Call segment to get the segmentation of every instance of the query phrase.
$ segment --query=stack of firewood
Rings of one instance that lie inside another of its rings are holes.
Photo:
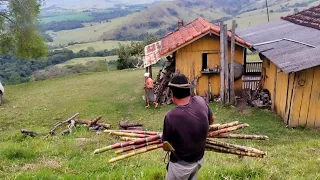
[[[109,150],[113,150],[117,149],[114,154],[120,155],[113,158],[109,160],[110,163],[125,159],[136,155],[158,149],[168,144],[161,141],[162,135],[160,132],[149,131],[129,130],[106,130],[103,132],[120,137],[120,141],[124,141],[126,142],[121,142],[108,146],[95,150],[94,153],[95,154],[101,153]],[[245,128],[250,126],[247,124],[241,124],[237,121],[231,123],[211,125],[207,138],[206,145],[206,150],[221,153],[225,153],[237,155],[243,157],[243,156],[264,158],[263,157],[267,154],[259,149],[247,147],[214,140],[211,138],[253,139],[251,140],[268,140],[268,136],[257,135],[235,134],[230,134],[229,132]],[[173,148],[172,152],[175,153]]]
[[[160,71],[155,82],[154,93],[156,96],[156,102],[158,102],[160,104],[170,104],[172,103],[171,98],[171,94],[168,85],[170,81],[174,75],[175,71],[175,62],[173,61],[171,62],[167,62],[166,66],[162,69]]]

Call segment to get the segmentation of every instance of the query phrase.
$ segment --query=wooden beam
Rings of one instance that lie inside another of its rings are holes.
[[[278,67],[274,64],[272,65],[275,67],[274,72],[274,77],[273,88],[273,92],[272,105],[272,109],[275,113],[276,111],[276,105],[277,107],[276,102],[276,89],[277,83]]]
[[[235,97],[234,80],[234,69],[235,53],[235,36],[236,22],[234,19],[232,22],[232,28],[231,45],[231,58],[230,75],[230,103],[234,105],[235,103]]]
[[[221,71],[220,72],[220,93],[221,103],[224,104],[225,102],[225,96],[224,89],[225,91],[224,85],[225,81],[224,74],[224,60],[225,56],[224,53],[225,51],[224,46],[225,40],[224,42],[225,37],[224,32],[224,24],[222,21],[220,24],[220,67]]]
[[[224,29],[224,35],[225,37],[224,42],[225,40],[224,47],[225,51],[224,52],[225,57],[224,60],[224,66],[225,70],[224,68],[225,78],[224,76],[225,80],[225,101],[228,105],[230,102],[230,92],[229,77],[230,73],[229,72],[229,60],[228,56],[229,52],[228,45],[228,33],[227,24],[225,24]]]
[[[149,67],[150,78],[154,77],[152,75],[152,66],[149,66]]]

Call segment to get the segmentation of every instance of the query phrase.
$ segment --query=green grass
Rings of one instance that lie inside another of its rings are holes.
[[[70,46],[64,47],[67,49],[71,50],[76,53],[77,52],[79,52],[81,50],[85,50],[89,47],[92,47],[96,50],[94,51],[99,51],[107,49],[109,50],[119,48],[119,43],[124,44],[129,44],[132,42],[128,41],[96,41],[98,42],[85,43],[81,44],[77,44]]]
[[[89,21],[93,19],[93,18],[94,17],[90,16],[90,12],[57,12],[53,13],[46,14],[40,19],[41,21],[41,23],[49,23],[53,21],[59,22],[60,21],[76,20],[79,21]]]
[[[48,31],[47,33],[53,38],[54,42],[49,44],[57,45],[62,44],[67,44],[70,42],[90,42],[101,41],[103,38],[104,34],[112,34],[121,28],[121,27],[124,22],[126,18],[127,17],[120,17],[122,18],[117,18],[113,19],[109,22],[97,23],[90,23],[93,25],[87,25],[86,27],[74,29],[72,30],[67,30],[56,32]]]
[[[144,70],[127,70],[98,73],[87,73],[63,78],[10,86],[6,86],[6,91],[4,105],[0,107],[0,179],[163,179],[165,175],[164,152],[159,150],[128,159],[114,164],[108,164],[107,161],[115,155],[111,152],[97,155],[93,155],[93,151],[97,148],[116,142],[115,139],[106,134],[97,135],[93,132],[87,131],[85,127],[77,127],[71,135],[63,137],[35,138],[25,137],[20,134],[20,129],[29,129],[41,132],[48,132],[57,121],[65,120],[76,112],[80,113],[79,119],[92,119],[99,115],[103,115],[103,122],[111,123],[114,129],[118,129],[118,122],[122,119],[143,123],[148,130],[161,131],[164,115],[174,106],[164,106],[157,109],[144,109],[143,92],[143,76]],[[320,150],[319,131],[307,129],[288,129],[278,117],[269,111],[254,109],[250,109],[243,114],[231,107],[222,107],[214,103],[210,105],[217,118],[217,123],[226,122],[237,120],[251,125],[249,128],[239,131],[245,133],[269,135],[270,140],[261,142],[244,140],[232,141],[241,144],[255,147],[267,151],[268,155],[265,159],[248,158],[240,159],[236,156],[206,152],[205,157],[205,162],[199,174],[199,179],[298,179],[316,179],[320,177]],[[78,138],[86,138],[84,141]]]
[[[103,60],[103,61],[107,60],[105,61],[117,60],[118,56],[109,56],[105,57],[94,57],[78,58],[72,59],[61,64],[56,65],[56,66],[61,67],[71,65],[81,64],[84,65],[88,62],[93,61],[99,61]]]

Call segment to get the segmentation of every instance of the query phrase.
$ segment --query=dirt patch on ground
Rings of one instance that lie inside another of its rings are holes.
[[[61,161],[57,158],[53,159],[49,159],[43,158],[42,160],[41,158],[38,162],[29,164],[25,164],[21,169],[23,171],[35,170],[45,167],[45,168],[56,169],[61,167]]]

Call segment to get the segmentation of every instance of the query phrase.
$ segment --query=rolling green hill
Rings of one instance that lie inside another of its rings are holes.
[[[63,63],[56,65],[58,67],[62,67],[70,65],[74,65],[79,64],[84,65],[89,62],[92,61],[113,61],[111,60],[116,61],[118,58],[118,56],[108,56],[106,57],[92,57],[78,58],[72,59]]]
[[[242,0],[238,1],[230,0],[218,0],[214,1],[198,0],[191,0],[187,1],[179,0],[174,1],[164,1],[155,3],[139,12],[134,13],[126,16],[113,19],[109,22],[92,23],[83,28],[48,33],[54,38],[54,44],[66,44],[69,42],[79,42],[83,41],[87,42],[98,41],[103,39],[120,40],[143,39],[147,33],[153,33],[162,36],[168,32],[173,30],[176,28],[178,19],[182,19],[186,23],[187,23],[199,17],[203,17],[209,21],[217,22],[223,20],[229,20],[230,23],[232,19],[237,20],[240,28],[262,24],[267,22],[265,4],[265,0]],[[284,16],[293,13],[295,8],[301,10],[320,3],[320,0],[269,0],[270,19],[273,21],[279,20],[281,16]]]
[[[119,44],[123,44],[124,45],[132,43],[129,41],[97,41],[95,42],[89,43],[77,44],[64,47],[66,49],[72,50],[72,51],[76,53],[80,51],[81,50],[85,50],[89,47],[91,47],[95,49],[95,51],[108,50],[117,49],[119,46]]]

